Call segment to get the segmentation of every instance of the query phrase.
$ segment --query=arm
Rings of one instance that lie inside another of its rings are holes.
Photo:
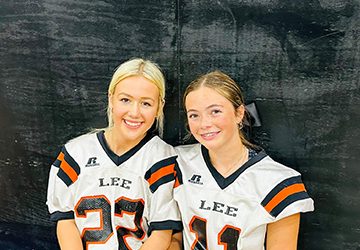
[[[171,243],[169,248],[167,249],[170,250],[180,250],[184,249],[182,247],[182,232],[181,232],[174,234],[172,237]]]
[[[83,250],[82,240],[81,239],[80,234],[73,218],[68,220],[62,220],[58,221],[57,226],[57,234],[58,240],[61,250]]]
[[[161,250],[167,250],[170,245],[171,240],[172,230],[155,230],[157,231],[153,231],[150,236],[141,247],[139,250],[154,250],[152,249]]]
[[[267,231],[267,237],[266,250],[297,250],[297,243],[298,235],[300,220],[300,213],[298,213],[282,219],[274,223],[268,224]]]

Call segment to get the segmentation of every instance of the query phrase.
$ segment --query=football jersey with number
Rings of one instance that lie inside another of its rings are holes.
[[[264,151],[259,152],[233,174],[226,178],[219,174],[210,161],[208,150],[199,144],[180,146],[175,148],[178,154],[178,160],[177,181],[178,185],[174,190],[174,198],[178,203],[182,218],[184,228],[183,235],[184,246],[186,250],[192,249],[231,250],[263,250],[267,224],[277,221],[285,217],[301,212],[313,211],[313,201],[309,196],[301,180],[300,174],[296,171],[272,160]]]
[[[172,195],[175,180],[176,156],[174,149],[156,136],[148,135],[137,145],[122,156],[118,156],[110,150],[105,140],[104,131],[80,137],[66,144],[50,169],[47,203],[52,220],[74,219],[82,238],[84,249],[92,250],[139,249],[152,230],[181,230],[182,226],[177,206]]]

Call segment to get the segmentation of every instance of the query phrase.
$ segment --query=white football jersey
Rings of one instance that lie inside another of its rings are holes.
[[[177,168],[176,155],[173,147],[167,144],[158,137],[153,135],[148,135],[137,145],[122,156],[118,156],[110,150],[105,140],[104,131],[98,133],[82,136],[66,144],[51,168],[49,180],[47,203],[52,220],[56,221],[64,219],[74,219],[82,238],[84,249],[92,250],[139,249],[152,230],[171,230],[180,231],[182,226],[177,206],[172,196],[175,179],[175,168]]]
[[[207,149],[199,144],[193,145],[179,146],[175,148],[178,154],[178,161],[180,170],[177,170],[177,186],[174,190],[174,198],[178,203],[182,218],[184,228],[183,235],[184,246],[186,250],[194,249],[199,250],[205,249],[218,250],[263,250],[267,224],[277,221],[285,217],[301,212],[313,211],[313,200],[309,197],[301,180],[300,174],[296,171],[274,161],[262,151],[258,153],[234,173],[226,178],[219,174],[211,163]]]

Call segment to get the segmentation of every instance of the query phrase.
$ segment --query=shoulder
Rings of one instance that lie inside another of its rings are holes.
[[[266,176],[269,174],[280,177],[279,178],[284,175],[284,177],[294,175],[299,175],[300,173],[293,169],[289,167],[274,160],[268,155],[263,151],[262,150],[259,154],[254,157],[255,162],[253,166],[252,170],[256,171],[260,171],[262,175]]]
[[[178,157],[184,157],[191,158],[197,155],[201,152],[201,144],[197,143],[196,144],[192,144],[186,145],[176,146],[175,149],[176,153],[180,156]]]
[[[88,160],[89,156],[94,156],[94,152],[99,152],[99,147],[101,147],[97,138],[97,133],[87,134],[75,138],[67,142],[63,147],[58,157],[53,165],[59,167],[63,162],[63,166],[65,169],[66,164],[72,168],[79,174],[81,166],[86,164],[82,163]]]
[[[313,201],[309,196],[302,181],[301,174],[297,171],[280,163],[275,161],[270,156],[266,156],[256,163],[249,169],[248,176],[251,176],[250,180],[254,185],[253,193],[256,193],[261,204],[268,213],[275,218],[279,219],[297,212],[302,212],[311,211],[313,208]]]
[[[165,165],[170,165],[175,163],[177,156],[176,151],[175,153],[174,147],[167,143],[159,137],[157,136],[153,136],[144,144],[138,152],[138,156],[134,155],[135,157],[139,157],[143,159],[147,162],[149,166],[155,165],[160,168]]]
[[[179,173],[177,174],[181,175],[183,174],[185,175],[183,176],[190,175],[195,171],[199,171],[200,168],[206,168],[206,164],[203,158],[203,156],[201,152],[201,144],[198,143],[196,144],[183,145],[175,147],[175,150],[178,156],[177,161],[179,168]]]
[[[263,151],[250,160],[254,161],[252,165],[243,173],[250,181],[252,183],[255,185],[254,190],[259,194],[263,196],[270,192],[271,190],[282,182],[295,177],[300,177],[301,174],[297,171],[278,162],[274,161],[271,157],[266,155]]]
[[[97,140],[98,133],[102,133],[104,131],[101,131],[97,133],[89,133],[81,135],[72,139],[68,141],[65,145],[81,145],[85,143],[93,140]]]
[[[144,148],[150,155],[153,154],[157,155],[159,154],[170,155],[174,155],[175,153],[174,147],[166,142],[162,139],[156,135],[152,137],[152,138],[148,140],[144,146]]]
[[[157,135],[153,135],[148,141],[147,143],[148,145],[159,146],[167,148],[173,148],[173,146],[172,146],[166,142],[158,136]]]
[[[88,143],[93,143],[93,142],[98,140],[97,137],[97,133],[93,133],[89,134],[85,134],[77,137],[67,142],[64,146],[67,150],[71,150],[82,149],[86,148],[90,145],[92,145]]]
[[[52,165],[57,168],[57,176],[68,186],[69,186],[76,182],[81,172],[81,168],[82,164],[81,159],[88,156],[88,146],[93,145],[96,138],[96,134],[86,135],[80,136],[67,142],[62,148],[60,153]]]

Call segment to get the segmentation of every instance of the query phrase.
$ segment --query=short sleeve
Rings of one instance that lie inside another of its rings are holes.
[[[182,225],[180,215],[176,201],[173,198],[173,190],[175,183],[177,163],[176,159],[177,157],[173,149],[166,147],[169,145],[164,145],[163,150],[157,158],[163,158],[158,161],[149,168],[145,175],[145,179],[148,183],[151,194],[151,199],[149,219],[150,223],[149,230],[149,235],[154,230],[167,230],[182,231]],[[158,148],[158,154],[160,149]]]
[[[74,198],[69,187],[74,181],[69,182],[68,180],[70,179],[66,173],[75,172],[73,162],[69,164],[70,160],[65,147],[64,147],[59,155],[52,165],[50,170],[49,177],[47,195],[47,202],[48,210],[50,214],[50,220],[55,221],[66,219],[74,219],[74,214],[73,210]]]
[[[286,178],[277,184],[266,196],[262,201],[261,204],[268,213],[272,216],[278,220],[293,214],[301,212],[308,212],[313,210],[313,200],[309,196],[301,179],[301,175],[297,175]]]

